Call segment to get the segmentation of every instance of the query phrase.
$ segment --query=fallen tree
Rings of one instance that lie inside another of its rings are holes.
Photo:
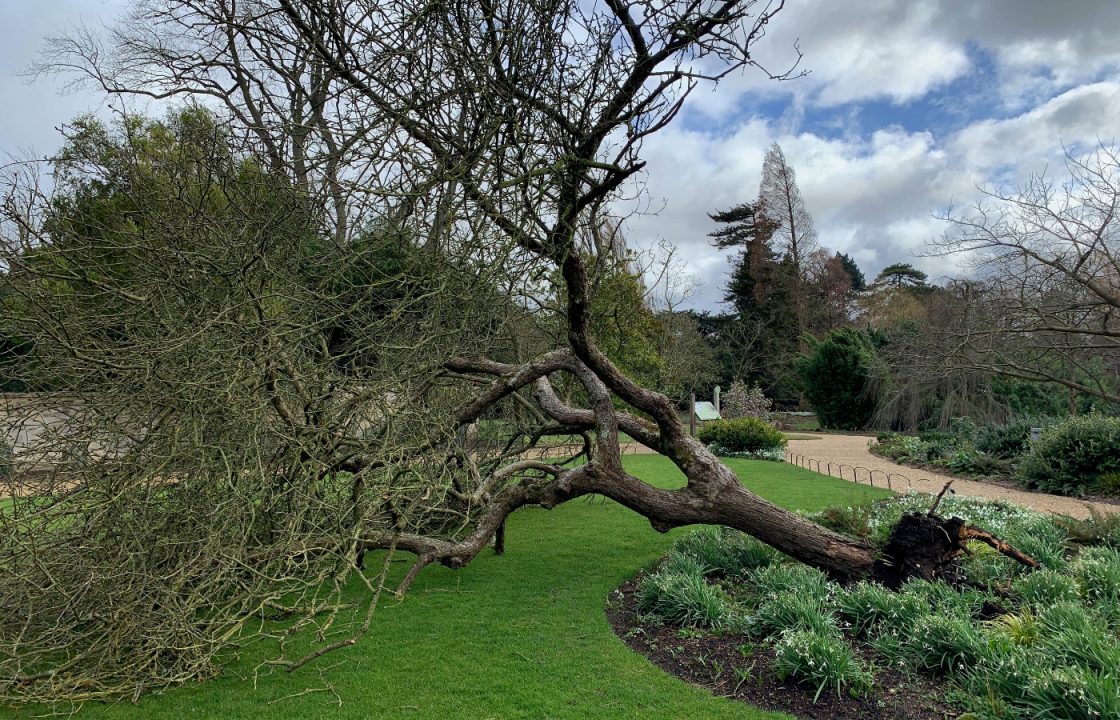
[[[701,523],[735,527],[839,579],[905,577],[911,551],[929,557],[930,548],[899,544],[883,558],[865,543],[827,529],[755,495],[682,425],[670,400],[633,382],[599,347],[592,331],[593,292],[609,248],[594,229],[641,168],[641,142],[674,119],[692,88],[754,64],[749,51],[782,5],[733,0],[705,3],[451,2],[417,6],[404,0],[250,3],[236,13],[217,0],[176,1],[157,16],[182,31],[180,50],[240,79],[227,90],[196,81],[238,108],[246,88],[309,104],[311,116],[284,114],[272,130],[283,139],[306,118],[322,142],[294,142],[292,173],[276,143],[253,144],[265,130],[234,134],[197,106],[161,125],[127,118],[116,133],[87,120],[57,161],[54,198],[14,178],[4,206],[6,323],[33,348],[18,364],[23,376],[78,395],[84,412],[56,466],[1,513],[0,695],[15,700],[78,700],[125,695],[213,674],[244,634],[276,634],[280,666],[291,670],[363,636],[386,586],[402,594],[426,565],[464,566],[501,533],[507,516],[526,505],[550,507],[591,493],[608,497],[646,517],[657,531]],[[624,470],[619,431],[671,459],[688,481],[679,489],[657,488]],[[532,451],[550,438],[579,438],[580,452],[558,460]],[[290,658],[285,640],[300,629],[317,634],[317,649]],[[377,186],[351,184],[342,157],[379,177]],[[346,152],[334,146],[325,104],[345,128]],[[933,552],[948,561],[968,538],[960,533]],[[73,441],[95,436],[114,451],[92,455]],[[407,572],[395,576],[390,560],[401,550],[416,556]],[[376,573],[355,571],[373,550],[387,551]],[[341,600],[353,583],[366,590],[358,607]],[[119,93],[104,71],[90,74]],[[328,77],[330,94],[312,92]]]

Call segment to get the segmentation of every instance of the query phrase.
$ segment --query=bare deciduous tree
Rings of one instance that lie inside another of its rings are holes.
[[[986,199],[967,212],[947,214],[952,230],[933,248],[939,253],[965,255],[978,280],[959,284],[952,296],[958,309],[953,327],[939,338],[944,352],[936,353],[963,368],[997,373],[1028,381],[1052,382],[1111,403],[1120,403],[1120,218],[1120,160],[1115,149],[1103,146],[1084,156],[1067,155],[1065,178],[1039,174],[1012,192],[986,191]]]

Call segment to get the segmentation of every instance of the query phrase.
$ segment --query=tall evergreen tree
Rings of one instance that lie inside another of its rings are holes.
[[[727,210],[714,212],[708,217],[723,226],[709,234],[714,246],[721,248],[739,248],[739,253],[725,290],[724,300],[735,308],[735,318],[729,318],[718,338],[723,383],[741,379],[760,384],[773,395],[784,397],[791,392],[784,377],[789,357],[794,351],[799,330],[795,317],[789,310],[794,301],[792,296],[795,267],[789,258],[780,256],[771,245],[778,224],[760,212],[760,203],[742,203]]]
[[[864,275],[853,258],[846,253],[841,253],[837,252],[836,256],[840,261],[851,279],[851,291],[858,292],[865,290],[867,286],[866,279]]]
[[[742,203],[724,211],[716,211],[708,216],[723,226],[709,234],[714,246],[722,249],[739,248],[739,254],[724,296],[725,302],[733,305],[740,316],[749,314],[761,304],[766,293],[765,284],[771,268],[779,260],[769,245],[777,225],[759,212],[759,203]]]

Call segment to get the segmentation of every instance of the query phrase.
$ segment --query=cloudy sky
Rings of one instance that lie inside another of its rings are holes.
[[[705,213],[756,198],[764,152],[773,141],[780,143],[794,169],[823,246],[853,255],[869,277],[891,262],[910,261],[938,277],[954,271],[943,261],[915,256],[943,227],[933,216],[951,203],[966,204],[976,196],[976,185],[1014,183],[1046,167],[1060,169],[1063,146],[1077,148],[1120,139],[1120,2],[1113,0],[884,0],[789,0],[754,55],[773,72],[787,66],[800,46],[805,78],[778,83],[752,72],[697,91],[682,117],[645,146],[647,205],[659,213],[630,218],[627,235],[636,247],[667,240],[676,245],[696,283],[693,306],[716,309],[731,257],[708,247],[706,235],[713,227]],[[36,58],[43,36],[83,23],[109,22],[126,3],[122,0],[2,0],[5,11],[0,33],[0,153],[52,151],[58,144],[57,127],[78,113],[104,104],[102,98],[86,93],[60,94],[60,82],[29,83],[17,74]]]

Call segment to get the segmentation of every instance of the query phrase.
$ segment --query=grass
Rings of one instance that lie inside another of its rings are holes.
[[[569,503],[551,511],[527,508],[509,519],[506,556],[498,557],[485,550],[476,562],[459,572],[436,567],[424,571],[404,601],[385,600],[368,635],[358,646],[329,656],[293,674],[262,674],[254,685],[253,669],[265,648],[249,649],[217,679],[141,698],[139,706],[88,704],[79,716],[85,718],[415,718],[734,718],[741,720],[786,718],[713,696],[668,675],[631,651],[613,635],[602,609],[610,591],[661,556],[684,529],[665,535],[655,533],[644,519],[610,501],[594,499]],[[726,461],[753,490],[786,507],[815,511],[836,503],[853,504],[886,497],[886,491],[829,478],[781,463],[735,459]],[[627,469],[650,482],[666,487],[679,486],[684,478],[660,455],[627,456]],[[0,709],[0,717],[25,718],[41,714],[43,708]]]

